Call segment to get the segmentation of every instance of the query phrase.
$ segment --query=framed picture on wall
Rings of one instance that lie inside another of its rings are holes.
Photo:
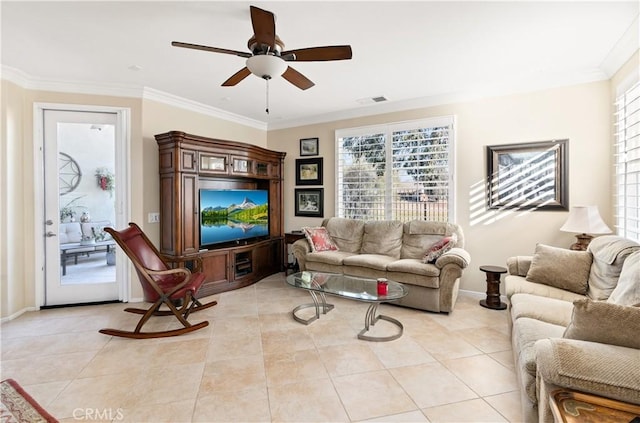
[[[300,139],[300,156],[317,156],[319,153],[319,138],[306,138],[304,139]]]
[[[523,209],[546,210],[568,210],[568,188],[567,184],[568,170],[568,138],[559,140],[487,146],[487,204],[490,209]]]
[[[303,189],[295,188],[295,216],[320,217],[324,216],[323,210],[324,208],[323,199],[323,188],[315,188]]]
[[[312,158],[310,159],[296,159],[296,185],[322,185],[323,175],[323,158]]]

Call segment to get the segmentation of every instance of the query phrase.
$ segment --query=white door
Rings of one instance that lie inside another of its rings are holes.
[[[119,288],[116,276],[115,244],[102,229],[106,226],[116,227],[116,155],[117,137],[120,132],[117,127],[117,113],[69,111],[44,109],[43,114],[43,137],[45,245],[45,282],[44,305],[48,306],[119,300]]]

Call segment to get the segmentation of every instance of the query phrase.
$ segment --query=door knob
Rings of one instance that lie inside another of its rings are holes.
[[[57,235],[54,232],[50,231],[48,232],[47,232],[45,236],[48,237],[54,237]]]
[[[48,227],[49,226],[53,225],[53,221],[50,219],[49,219],[45,221],[45,223]]]

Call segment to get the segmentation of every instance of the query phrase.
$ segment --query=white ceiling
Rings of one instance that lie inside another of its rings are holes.
[[[371,114],[492,95],[607,79],[638,49],[638,1],[542,2],[436,2],[422,1],[400,2],[365,1],[347,2],[274,1],[136,2],[13,2],[1,1],[2,75],[19,75],[37,89],[54,87],[82,92],[136,92],[146,96],[187,103],[271,129],[351,116]],[[269,82],[270,114],[265,114],[266,82],[252,75],[233,88],[219,85],[246,64],[241,57],[171,47],[172,40],[243,51],[253,33],[249,13],[250,4],[276,13],[276,31],[288,49],[328,45],[351,44],[354,58],[348,61],[289,63],[317,85],[303,92],[280,77]],[[376,104],[361,104],[361,100],[383,95],[390,101]]]

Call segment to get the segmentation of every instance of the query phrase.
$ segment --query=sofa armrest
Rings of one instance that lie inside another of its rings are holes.
[[[470,255],[467,251],[459,247],[455,247],[443,254],[437,259],[435,263],[436,267],[442,269],[446,265],[451,263],[457,265],[462,268],[466,268],[470,263],[471,260]]]
[[[522,276],[526,276],[528,272],[531,265],[532,260],[533,256],[515,256],[507,258],[507,268],[510,275]]]
[[[561,338],[540,339],[535,343],[536,354],[537,376],[537,385],[553,385],[635,404],[640,404],[640,368],[637,364],[640,356],[640,350],[636,349],[600,343]],[[541,404],[548,404],[548,398],[538,398]]]
[[[298,263],[300,271],[306,270],[306,255],[311,252],[311,247],[306,239],[299,239],[292,244],[292,251]]]

